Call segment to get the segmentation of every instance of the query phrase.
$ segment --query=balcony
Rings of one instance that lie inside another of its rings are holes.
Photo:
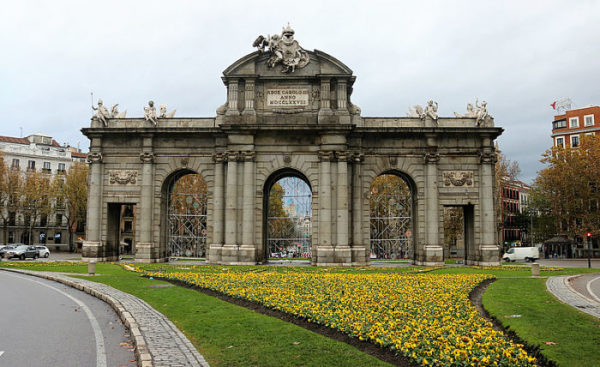
[[[42,168],[42,173],[47,174],[51,174],[51,169],[47,168]]]

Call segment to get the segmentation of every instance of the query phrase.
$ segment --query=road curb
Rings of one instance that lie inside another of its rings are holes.
[[[549,277],[546,282],[546,288],[552,295],[560,301],[596,318],[600,318],[600,304],[597,302],[592,300],[576,291],[569,283],[570,279],[580,275],[573,275],[571,276],[559,276]]]

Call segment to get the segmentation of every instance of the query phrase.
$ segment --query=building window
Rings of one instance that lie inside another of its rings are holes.
[[[588,115],[584,116],[584,126],[588,127],[589,126],[593,126],[594,124],[594,115],[592,114],[593,115]]]
[[[35,170],[35,162],[34,160],[30,160],[28,161],[28,165],[27,169],[30,170]]]
[[[553,129],[567,128],[566,127],[566,120],[562,119],[564,120],[561,120],[553,121]]]
[[[557,137],[556,140],[556,146],[558,147],[562,147],[560,148],[564,147],[564,138],[562,137]]]
[[[56,215],[56,220],[55,225],[58,226],[62,226],[63,216],[62,214],[58,213]]]
[[[8,234],[8,243],[14,243],[14,232],[10,231]]]
[[[578,128],[579,126],[579,118],[577,117],[571,117],[573,118],[569,118],[569,127],[572,128]]]
[[[58,173],[65,173],[65,163],[58,163]]]
[[[11,168],[14,169],[19,169],[19,159],[12,159],[12,163]]]
[[[61,242],[62,237],[62,233],[60,232],[56,232],[54,236],[54,243],[56,244],[60,244]]]
[[[574,147],[578,147],[579,145],[579,135],[571,135],[571,146]]]
[[[43,172],[46,173],[51,173],[51,167],[50,169],[51,165],[50,162],[43,162]]]
[[[39,239],[40,239],[40,243],[42,244],[46,244],[46,233],[44,232],[40,232]]]
[[[42,215],[40,218],[40,226],[43,227],[47,226],[47,217],[46,215]]]
[[[16,213],[14,212],[10,212],[9,215],[9,225],[11,226],[15,226],[16,224]]]
[[[127,233],[131,233],[132,231],[132,221],[125,221],[124,224],[124,232]]]

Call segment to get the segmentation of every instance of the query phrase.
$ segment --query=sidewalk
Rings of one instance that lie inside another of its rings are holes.
[[[136,345],[136,355],[139,367],[175,367],[180,366],[209,367],[209,365],[185,336],[176,327],[172,322],[141,299],[103,284],[75,278],[71,278],[63,274],[48,272],[43,272],[13,269],[1,269],[7,271],[11,271],[35,276],[59,282],[86,292],[106,302],[114,308],[125,325],[130,329],[132,337]]]
[[[569,279],[577,276],[559,276],[549,277],[546,283],[548,291],[554,295],[559,300],[595,317],[600,318],[600,303],[594,301],[580,294],[571,287],[569,283]]]

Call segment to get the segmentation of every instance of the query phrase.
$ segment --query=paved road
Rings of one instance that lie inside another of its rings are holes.
[[[588,264],[587,259],[539,259],[537,262],[544,266],[559,267],[570,267],[587,268]],[[591,259],[591,269],[600,269],[600,259]]]
[[[577,277],[571,279],[570,284],[576,291],[592,300],[597,301],[600,305],[600,273],[596,273],[592,274],[588,274]]]
[[[132,343],[127,331],[112,308],[96,298],[78,290],[53,282],[30,276],[5,272],[0,272],[0,367],[60,366],[65,367],[95,366],[99,367],[112,366],[136,366],[134,352],[126,347]]]

